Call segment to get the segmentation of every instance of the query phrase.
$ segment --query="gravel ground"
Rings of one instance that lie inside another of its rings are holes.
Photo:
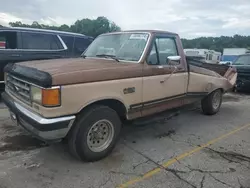
[[[49,146],[35,139],[28,135],[19,127],[14,125],[10,120],[8,112],[4,105],[0,103],[0,188],[20,188],[24,187],[31,188],[76,188],[80,187],[89,188],[135,187],[156,188],[166,188],[171,187],[190,188],[228,188],[226,187],[245,188],[250,187],[250,118],[249,114],[250,104],[250,96],[235,94],[226,94],[221,110],[217,115],[211,116],[204,116],[201,112],[199,108],[189,107],[180,111],[173,111],[157,115],[139,122],[135,122],[125,126],[122,133],[120,141],[112,154],[108,157],[101,161],[93,163],[85,163],[77,161],[68,154],[66,145],[60,144]]]

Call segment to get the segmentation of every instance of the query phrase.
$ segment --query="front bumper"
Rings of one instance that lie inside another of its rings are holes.
[[[236,87],[235,85],[236,90],[241,91],[250,91],[250,80],[245,79],[240,77],[237,78]]]
[[[5,92],[3,93],[2,94],[2,99],[3,101],[9,109],[11,113],[12,119],[16,120],[18,125],[22,126],[25,129],[33,135],[41,140],[46,141],[57,141],[65,137],[69,131],[75,119],[75,116],[68,116],[64,117],[52,118],[48,119],[38,115],[25,108],[16,102]]]

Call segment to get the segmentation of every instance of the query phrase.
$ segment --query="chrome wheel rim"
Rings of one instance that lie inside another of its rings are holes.
[[[113,124],[109,121],[105,119],[101,120],[100,120],[93,124],[88,132],[87,139],[87,144],[90,150],[94,152],[101,152],[108,148],[112,141],[114,136],[114,128]]]
[[[220,94],[221,93],[218,92],[214,93],[212,100],[212,105],[214,109],[217,109],[219,107],[221,99]]]

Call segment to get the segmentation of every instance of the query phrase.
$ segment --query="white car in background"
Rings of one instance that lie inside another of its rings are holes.
[[[232,65],[232,61],[220,61],[219,64],[221,64]]]

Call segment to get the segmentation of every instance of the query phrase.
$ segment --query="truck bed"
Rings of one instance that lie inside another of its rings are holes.
[[[200,67],[211,70],[221,75],[222,76],[224,76],[227,71],[228,70],[230,66],[222,64],[213,64],[207,63],[204,61],[198,58],[194,57],[186,56],[186,60],[188,65],[192,65],[195,66]]]

